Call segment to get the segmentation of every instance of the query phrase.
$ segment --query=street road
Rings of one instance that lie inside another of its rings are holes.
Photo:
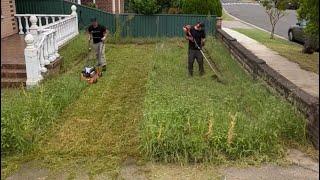
[[[264,7],[256,3],[242,3],[238,0],[221,0],[223,6],[226,11],[233,16],[238,18],[244,21],[259,27],[268,31],[271,31],[271,27],[269,19],[269,17],[266,13]],[[280,19],[276,26],[275,30],[275,34],[276,34],[285,38],[288,39],[288,30],[290,26],[295,24],[299,21],[297,21],[296,12],[295,10],[287,10],[285,16]]]

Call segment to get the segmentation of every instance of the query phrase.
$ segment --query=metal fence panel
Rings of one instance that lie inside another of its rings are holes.
[[[63,14],[63,0],[15,0],[16,6],[16,13],[19,14]]]
[[[207,16],[203,15],[170,14],[143,15],[135,14],[122,14],[118,15],[109,13],[101,10],[61,0],[16,0],[17,8],[17,13],[23,14],[27,13],[42,14],[70,14],[72,5],[77,5],[77,10],[79,22],[79,28],[84,29],[90,25],[90,20],[92,17],[96,17],[99,23],[107,27],[111,33],[117,32],[123,37],[160,37],[164,36],[168,37],[183,36],[182,26],[186,24],[194,24],[199,21],[204,22],[207,34],[214,35],[215,33],[216,16],[210,15]]]

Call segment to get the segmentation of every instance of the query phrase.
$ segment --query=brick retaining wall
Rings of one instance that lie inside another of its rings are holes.
[[[311,141],[316,148],[319,149],[319,99],[310,95],[298,87],[283,76],[274,70],[265,63],[265,61],[261,60],[250,51],[243,46],[235,39],[229,35],[221,29],[217,29],[217,33],[216,35],[219,40],[221,40],[231,53],[233,57],[235,57],[241,65],[243,65],[244,69],[251,74],[254,78],[259,77],[266,81],[267,83],[284,97],[291,103],[297,107],[307,118],[307,128],[308,136]]]

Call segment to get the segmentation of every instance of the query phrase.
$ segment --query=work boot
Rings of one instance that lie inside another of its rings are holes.
[[[202,76],[205,74],[204,71],[200,71],[199,75]]]

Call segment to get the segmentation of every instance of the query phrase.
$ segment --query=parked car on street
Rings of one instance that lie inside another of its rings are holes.
[[[289,28],[288,33],[288,38],[290,41],[297,42],[303,44],[305,43],[307,38],[304,32],[304,30],[307,24],[307,21],[303,20],[297,23]],[[315,48],[316,51],[319,51],[319,42],[318,42]]]
[[[303,20],[299,22],[289,28],[288,33],[288,37],[290,41],[294,41],[302,43],[304,43],[305,36],[303,31],[306,26],[307,22],[304,20]]]

